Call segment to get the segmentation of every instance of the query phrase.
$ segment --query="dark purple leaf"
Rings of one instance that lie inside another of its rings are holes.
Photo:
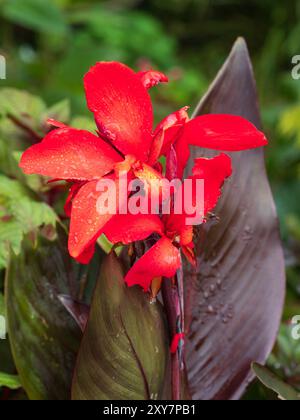
[[[80,327],[81,331],[84,331],[88,319],[90,307],[89,306],[72,298],[71,296],[67,295],[59,295],[58,298],[63,305],[71,315],[76,322],[79,327]]]
[[[160,303],[151,301],[149,295],[144,293],[140,287],[129,288],[125,285],[123,271],[119,261],[113,252],[104,260],[91,304],[91,311],[78,356],[73,382],[72,396],[74,400],[140,400],[159,399],[162,395],[169,349],[164,318]]]
[[[252,379],[251,362],[256,361],[263,364],[272,349],[280,321],[284,298],[285,275],[283,254],[279,236],[277,216],[265,169],[263,148],[239,153],[231,154],[233,161],[233,177],[225,185],[222,199],[215,212],[218,218],[210,222],[199,231],[199,239],[197,244],[198,268],[194,271],[186,265],[185,269],[186,313],[187,332],[186,349],[186,358],[190,391],[194,399],[206,400],[237,399],[241,396]],[[245,40],[238,39],[227,61],[206,95],[199,104],[195,115],[210,113],[227,113],[243,116],[260,128],[260,122],[255,83]],[[192,158],[201,156],[212,157],[214,153],[193,149]]]

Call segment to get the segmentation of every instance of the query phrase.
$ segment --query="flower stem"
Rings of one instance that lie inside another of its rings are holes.
[[[183,318],[181,299],[179,295],[178,279],[177,278],[173,285],[169,279],[165,278],[162,283],[162,294],[167,317],[169,327],[170,337],[170,341],[178,333],[182,332]],[[172,394],[172,400],[181,400],[181,371],[183,367],[182,352],[182,348],[177,350],[174,354],[171,354],[171,372]]]

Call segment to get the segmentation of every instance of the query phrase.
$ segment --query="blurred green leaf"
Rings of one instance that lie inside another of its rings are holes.
[[[36,235],[38,228],[45,226],[51,226],[55,228],[58,218],[53,209],[45,203],[41,202],[35,201],[34,196],[19,182],[0,175],[0,210],[2,207],[2,212],[0,220],[0,268],[5,268],[9,260],[10,248],[17,256],[20,252],[23,238],[25,234],[32,233]]]
[[[256,363],[255,362],[252,366],[253,371],[263,384],[277,393],[279,398],[285,400],[300,400],[300,394],[289,385],[285,383],[275,375],[268,369]]]
[[[64,55],[54,68],[49,81],[49,87],[52,91],[56,91],[60,97],[68,97],[68,92],[72,92],[73,103],[75,109],[81,109],[87,112],[86,102],[84,94],[83,82],[82,80],[84,75],[89,69],[93,65],[98,61],[105,60],[121,59],[125,57],[115,55],[113,50],[108,49],[105,51],[102,44],[96,40],[88,33],[84,31],[74,34],[74,35],[70,44]]]
[[[0,173],[4,173],[4,174],[12,176],[16,176],[19,171],[18,165],[17,161],[13,155],[12,152],[11,148],[7,141],[4,141],[0,136]]]
[[[80,116],[75,116],[71,121],[70,125],[75,128],[80,129],[84,129],[88,131],[94,132],[96,130],[96,126],[95,121],[91,118]]]
[[[0,89],[0,130],[1,138],[6,142],[6,146],[11,151],[23,145],[22,143],[17,140],[26,141],[28,146],[28,140],[32,143],[41,139],[44,134],[42,130],[41,121],[41,117],[46,110],[46,105],[40,98],[24,91],[10,88]]]
[[[67,26],[63,14],[53,1],[37,0],[7,0],[3,6],[3,15],[10,21],[21,25],[27,28],[47,33],[53,33],[61,35],[65,34],[67,30]]]
[[[15,390],[21,388],[21,384],[18,376],[14,375],[7,374],[2,372],[0,372],[0,387],[6,387],[12,390]]]
[[[11,250],[17,255],[20,253],[22,240],[23,240],[23,232],[22,227],[18,222],[12,221],[6,221],[4,222],[0,221],[0,269],[6,268],[9,261],[10,251]]]
[[[273,370],[276,370],[277,375],[300,391],[300,341],[293,338],[292,331],[294,326],[289,322],[283,325],[282,323],[278,336],[276,345],[272,354],[269,359],[268,364]],[[291,317],[298,313],[300,309],[299,305],[292,308],[291,304],[288,304],[285,312],[287,312],[287,308],[289,308]]]
[[[163,26],[154,18],[150,15],[139,11],[113,11],[108,10],[103,7],[96,6],[89,9],[75,11],[69,14],[71,23],[82,24],[86,24],[91,34],[105,45],[110,46],[113,52],[119,51],[122,54],[126,54],[124,60],[130,63],[139,58],[144,58],[151,61],[152,60],[158,65],[165,67],[175,64],[175,53],[176,41],[165,32]],[[147,46],[147,51],[145,54],[145,46]]]
[[[279,128],[283,135],[291,136],[295,136],[297,140],[298,145],[300,148],[300,106],[298,105],[293,107],[289,108],[281,115],[279,123]]]
[[[287,227],[289,230],[290,234],[294,237],[300,242],[300,220],[293,214],[287,214],[286,217],[286,223]]]
[[[10,179],[6,176],[0,175],[0,183],[1,187],[0,192],[0,203],[5,204],[11,200],[17,200],[28,196],[28,190],[19,182],[15,180]]]
[[[49,119],[53,119],[59,121],[59,122],[68,123],[71,115],[70,102],[69,100],[62,100],[54,105],[46,111],[42,118],[42,121],[45,122]]]
[[[14,203],[10,206],[11,215],[15,218],[16,221],[23,225],[23,230],[24,234],[32,232],[37,228],[43,225],[56,227],[55,226],[58,220],[58,218],[56,214],[50,206],[45,203],[39,202],[35,202],[31,200],[26,197],[21,199],[18,204]]]
[[[18,117],[25,123],[35,123],[39,122],[40,114],[46,110],[46,106],[44,102],[38,97],[31,94],[27,92],[11,88],[2,88],[0,91],[0,115],[5,116],[9,114],[13,116]]]

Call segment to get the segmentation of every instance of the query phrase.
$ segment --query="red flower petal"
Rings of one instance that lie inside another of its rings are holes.
[[[170,181],[180,178],[178,176],[178,161],[177,154],[174,147],[172,145],[170,149],[170,150],[166,157],[166,170],[165,174],[167,179]]]
[[[76,259],[80,264],[84,264],[85,265],[89,264],[93,257],[95,252],[96,242],[95,240],[90,246],[85,249],[84,250]]]
[[[111,147],[102,140],[91,133],[83,130],[78,130],[70,128],[65,128],[52,131],[39,143],[29,148],[22,156],[20,166],[26,174],[37,174],[47,176],[53,178],[73,180],[92,180],[103,176],[111,171],[115,163],[122,160],[122,157]]]
[[[187,164],[190,157],[190,153],[189,146],[186,142],[186,141],[185,137],[181,136],[180,136],[178,140],[176,142],[174,146],[174,148],[177,158],[177,175],[179,179],[182,179]]]
[[[163,131],[164,133],[163,143],[161,147],[160,154],[158,155],[167,155],[171,147],[175,142],[177,140],[183,125],[189,121],[189,117],[187,113],[188,107],[186,106],[175,112],[171,114],[165,118],[159,123],[154,132],[154,143],[160,132]]]
[[[264,134],[257,129],[254,125],[242,117],[230,115],[217,115],[212,114],[208,115],[200,116],[190,121],[185,125],[182,137],[187,144],[211,149],[229,151],[240,151],[259,147],[267,145],[267,140]]]
[[[157,127],[154,133],[154,139],[152,143],[148,164],[153,165],[161,155],[168,157],[171,150],[172,145],[174,145],[172,152],[178,152],[178,157],[176,157],[176,164],[178,167],[176,170],[176,177],[182,178],[183,172],[189,156],[189,147],[184,142],[180,149],[176,145],[179,140],[180,140],[182,131],[185,124],[189,121],[189,117],[187,113],[188,107],[184,107],[168,116],[164,119],[161,122]]]
[[[180,252],[167,237],[163,237],[142,257],[137,261],[125,277],[125,281],[128,286],[140,285],[145,291],[149,290],[152,280],[157,277],[165,277],[169,278],[173,277],[178,269],[180,268],[181,264]]]
[[[196,207],[196,202],[198,205],[196,190],[197,192],[197,180],[204,180],[204,200],[202,212],[196,212],[192,214],[188,214],[184,210],[182,214],[171,214],[165,221],[167,234],[181,235],[181,244],[187,246],[193,232],[186,227],[193,225],[186,220],[189,218],[195,218],[195,225],[196,223],[196,216],[200,219],[205,217],[209,211],[213,210],[215,207],[221,194],[221,187],[223,186],[224,182],[232,173],[231,164],[231,159],[226,154],[222,154],[212,159],[200,158],[195,160],[195,165],[193,171],[193,175],[188,179],[192,180],[192,195],[190,204]]]
[[[189,117],[186,111],[190,108],[187,106],[171,114],[166,117],[159,123],[154,132],[154,136],[156,135],[162,130],[166,131],[168,129],[176,125],[182,125],[187,122],[189,121]]]
[[[168,81],[168,77],[164,74],[158,71],[151,70],[149,71],[141,71],[137,73],[138,78],[139,77],[143,84],[146,89],[149,89],[155,86],[160,83],[167,83]]]
[[[113,244],[119,243],[128,244],[136,241],[140,241],[145,239],[149,237],[152,233],[157,233],[162,235],[164,227],[162,221],[158,216],[154,215],[118,215],[113,218],[106,226],[104,232],[110,242],[115,243]]]
[[[184,125],[189,119],[187,112],[189,107],[185,107],[171,114],[161,121],[161,122],[157,127],[154,132],[154,136],[151,147],[150,152],[148,163],[150,165],[154,165],[160,156],[167,156],[172,146],[178,139],[180,135],[182,129]]]
[[[147,164],[143,163],[138,163],[135,165],[133,165],[133,171],[135,176],[144,184],[146,189],[147,189],[149,198],[152,197],[157,203],[161,203],[162,199],[168,191],[168,189],[165,191],[166,186],[162,183],[164,178],[163,178],[162,174],[157,171],[152,167]]]
[[[110,215],[100,215],[97,210],[97,201],[101,194],[97,190],[97,185],[98,181],[95,180],[87,183],[78,191],[72,205],[71,220],[69,236],[69,252],[72,257],[82,262],[82,254],[85,255],[86,251],[90,256],[88,249],[94,245],[105,225],[114,216]]]
[[[51,118],[50,118],[46,120],[47,124],[53,127],[58,128],[67,128],[69,127],[65,124],[61,122]]]
[[[147,163],[151,166],[154,166],[158,160],[159,156],[160,158],[162,148],[164,143],[164,139],[165,133],[163,130],[160,130],[153,139],[150,151],[149,158]]]
[[[64,208],[65,213],[67,217],[71,217],[72,203],[72,202],[75,197],[77,193],[84,184],[85,183],[79,182],[77,182],[72,185],[69,191],[69,192]]]
[[[196,257],[195,252],[192,246],[193,244],[189,245],[191,246],[182,246],[181,248],[182,252],[185,256],[190,264],[194,266],[195,267],[197,267],[197,261]]]
[[[113,62],[102,63],[95,64],[85,76],[84,81],[88,107],[94,114],[101,135],[114,142],[113,143],[124,155],[131,154],[144,161],[147,159],[152,138],[153,112],[150,96],[137,75],[129,68],[121,63]]]
[[[183,246],[187,246],[191,244],[193,240],[193,227],[191,226],[185,226],[180,232],[180,244]]]
[[[72,206],[70,230],[69,235],[69,251],[71,256],[76,259],[82,260],[82,254],[89,253],[88,249],[92,246],[103,232],[105,226],[116,214],[100,214],[97,208],[97,202],[103,192],[97,191],[99,179],[87,183],[83,186],[80,189],[73,200]],[[118,188],[116,188],[117,195],[115,198],[115,191],[111,191],[112,199],[116,199],[116,212],[118,209],[118,200],[119,202]],[[116,182],[116,187],[118,187],[117,180]],[[110,179],[115,180],[112,176]],[[124,197],[125,201],[128,197]]]
[[[229,115],[218,115],[212,114],[198,117],[189,121],[184,127],[174,147],[178,158],[178,177],[181,178],[190,156],[189,146],[191,145],[218,150],[234,151],[238,151],[255,148],[267,145],[267,140],[264,134],[258,130],[249,122],[241,117]]]
[[[232,172],[231,160],[229,156],[225,154],[222,154],[212,159],[199,158],[195,160],[195,164],[193,170],[193,176],[190,178],[195,181],[198,179],[204,179],[204,216],[210,211],[214,209],[220,197],[221,193],[221,189],[226,179],[231,176]],[[196,199],[194,196],[194,200]]]

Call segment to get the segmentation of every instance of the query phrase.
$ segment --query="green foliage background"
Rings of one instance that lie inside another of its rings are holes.
[[[7,80],[0,80],[0,114],[5,114],[9,105],[13,111],[29,102],[37,116],[33,123],[35,131],[42,135],[44,129],[39,115],[59,116],[64,121],[69,121],[70,113],[68,103],[60,102],[66,98],[70,101],[72,115],[78,116],[73,122],[81,127],[90,125],[84,99],[82,75],[98,60],[120,60],[136,68],[150,65],[168,73],[171,80],[168,86],[162,86],[153,93],[157,119],[186,104],[194,106],[223,62],[237,36],[244,36],[248,43],[257,78],[264,128],[272,143],[267,152],[267,166],[279,213],[286,255],[288,290],[283,321],[277,344],[269,363],[276,373],[296,388],[300,389],[300,341],[296,342],[291,338],[289,320],[300,311],[300,82],[291,78],[292,57],[300,53],[300,3],[296,0],[248,0],[165,0],[0,0],[0,53],[7,59]],[[5,266],[6,251],[3,238],[12,238],[13,251],[18,252],[28,224],[31,232],[42,225],[53,226],[56,220],[51,208],[44,203],[42,195],[49,188],[38,179],[23,179],[17,168],[17,152],[23,143],[19,132],[13,136],[17,144],[7,144],[7,135],[12,129],[8,121],[0,123],[0,221],[7,216],[8,210],[18,203],[16,214],[9,214],[9,225],[0,224],[0,268]],[[250,390],[246,398],[272,399],[276,395],[255,384]],[[13,92],[2,90],[7,87],[23,89],[42,98],[44,102],[23,96],[13,97]],[[0,361],[0,371],[15,374],[8,352]],[[19,219],[21,213],[27,215],[26,224]],[[15,377],[9,377],[6,381],[14,381]],[[6,103],[9,95],[11,103]],[[3,271],[0,278],[3,284]]]

